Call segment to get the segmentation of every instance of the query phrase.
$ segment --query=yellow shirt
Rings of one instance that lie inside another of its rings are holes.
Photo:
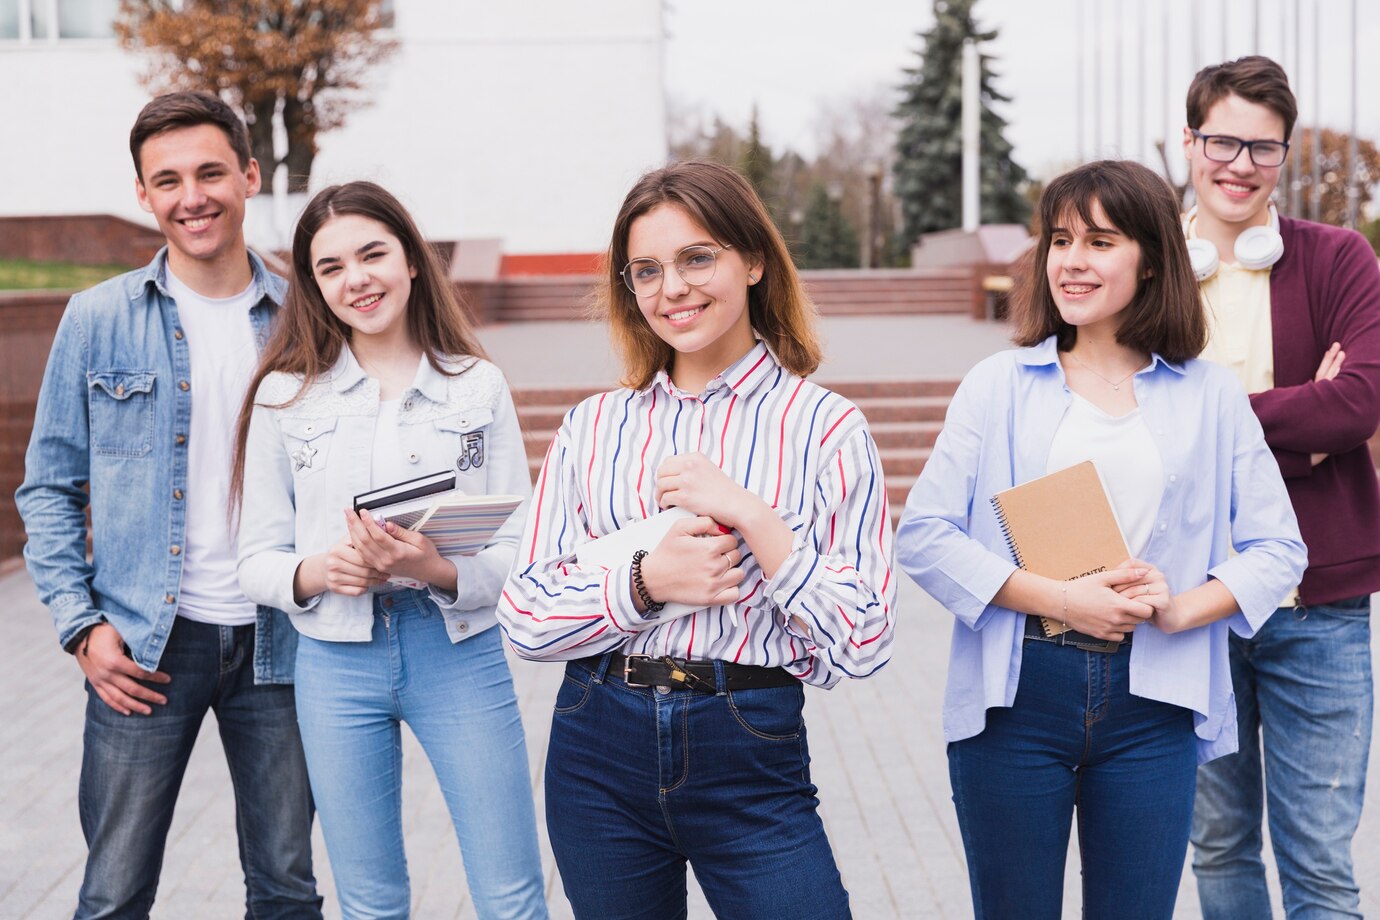
[[[1226,367],[1234,372],[1248,393],[1262,392],[1273,388],[1274,381],[1270,286],[1270,269],[1254,270],[1244,268],[1234,262],[1222,262],[1214,276],[1200,283],[1200,293],[1207,317],[1208,343],[1200,357]],[[1280,606],[1298,605],[1297,585]],[[1195,235],[1190,224],[1190,239]]]

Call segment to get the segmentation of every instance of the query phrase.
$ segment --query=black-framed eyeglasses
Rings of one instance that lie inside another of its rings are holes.
[[[1257,167],[1277,167],[1283,164],[1290,146],[1288,142],[1265,140],[1247,141],[1233,136],[1206,134],[1191,128],[1192,135],[1203,142],[1204,155],[1214,162],[1229,163],[1235,161],[1243,147],[1247,149],[1250,159]]]
[[[661,261],[648,258],[632,259],[619,273],[629,290],[639,297],[651,296],[660,291],[664,280],[664,265],[673,264],[678,273],[687,284],[697,286],[708,283],[715,274],[717,253],[733,248],[729,245],[713,248],[701,245],[693,245],[680,250],[672,260]]]

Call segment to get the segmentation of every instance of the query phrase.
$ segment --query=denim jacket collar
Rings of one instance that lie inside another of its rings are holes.
[[[248,250],[256,307],[267,298],[275,306],[282,301],[287,283],[269,273],[263,259],[252,250]],[[168,249],[166,245],[160,249],[151,262],[140,271],[139,282],[130,292],[130,300],[138,300],[144,296],[148,285],[152,284],[163,296],[171,298],[167,284],[167,265]]]
[[[453,377],[435,369],[425,355],[420,358],[417,371],[405,394],[417,393],[436,405],[446,405],[450,397],[450,383]],[[332,390],[342,395],[370,379],[347,344],[342,349],[329,374]],[[465,363],[472,363],[474,359],[466,359]]]

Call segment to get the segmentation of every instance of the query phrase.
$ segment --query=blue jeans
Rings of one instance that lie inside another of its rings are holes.
[[[254,626],[218,627],[177,617],[158,667],[171,676],[171,684],[154,686],[169,700],[146,716],[122,716],[102,702],[89,685],[79,795],[80,819],[89,850],[76,918],[147,918],[154,900],[168,831],[184,773],[206,712],[214,710],[234,789],[240,860],[247,886],[247,918],[318,918],[322,916],[312,869],[310,836],[313,813],[290,685],[254,685],[253,679]]]
[[[810,782],[801,685],[720,693],[631,687],[608,671],[609,655],[569,663],[555,706],[546,771],[547,825],[566,894],[581,920],[683,920],[687,915],[685,863],[689,862],[715,916],[737,920],[838,920],[850,917],[847,897],[817,810],[816,788]]]
[[[1196,742],[1191,711],[1129,693],[1129,648],[1108,655],[1045,642],[1026,641],[1014,706],[988,709],[986,727],[979,735],[948,744],[951,784],[968,864],[975,917],[979,920],[1057,920],[1061,915],[1065,864],[1072,819],[1076,810],[1082,864],[1083,916],[1092,920],[1166,920],[1172,915],[1187,848],[1194,794]]]
[[[1324,605],[1278,609],[1252,639],[1230,636],[1231,667],[1238,709],[1239,751],[1200,768],[1193,834],[1195,871],[1204,920],[1271,917],[1262,853],[1262,805],[1268,800],[1269,827],[1286,911],[1289,918],[1360,918],[1359,890],[1354,878],[1350,846],[1360,820],[1372,726],[1373,692],[1370,649],[1369,596]]]
[[[480,919],[543,920],[547,917],[528,762],[518,707],[498,628],[452,644],[440,612],[421,590],[377,595],[371,642],[325,642],[301,636],[296,666],[297,708],[311,781],[344,918],[406,918],[410,911],[410,888],[403,842],[401,722],[407,722],[433,766],[458,838],[471,895]]]

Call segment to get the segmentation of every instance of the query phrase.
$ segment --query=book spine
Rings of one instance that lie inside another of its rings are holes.
[[[990,500],[998,520],[1003,536],[1015,563],[1020,569],[1025,569],[1026,565],[1010,528],[1006,514],[998,497],[993,496]]]

